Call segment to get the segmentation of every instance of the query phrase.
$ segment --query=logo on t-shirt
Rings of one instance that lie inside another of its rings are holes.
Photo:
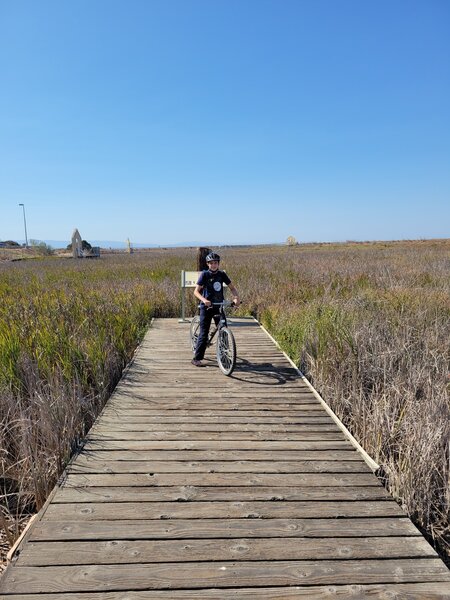
[[[213,284],[214,291],[215,290],[217,292],[221,291],[222,287],[221,283],[217,281]]]

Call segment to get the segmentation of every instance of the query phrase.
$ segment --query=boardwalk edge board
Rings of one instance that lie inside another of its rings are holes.
[[[18,549],[25,537],[27,533],[38,516],[38,512],[29,518],[28,522],[23,530],[7,554],[7,564],[9,564],[16,553]]]

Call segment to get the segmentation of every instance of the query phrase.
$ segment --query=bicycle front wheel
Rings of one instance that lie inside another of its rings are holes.
[[[224,375],[231,375],[235,367],[236,361],[236,346],[233,334],[227,327],[224,327],[219,330],[218,335],[216,348],[217,360],[220,368]]]
[[[195,352],[196,346],[200,331],[200,318],[197,314],[192,320],[191,322],[190,329],[190,342],[192,351]]]

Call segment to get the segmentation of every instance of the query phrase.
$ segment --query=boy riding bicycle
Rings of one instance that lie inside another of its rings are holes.
[[[194,291],[194,295],[200,300],[200,331],[195,351],[194,357],[191,362],[195,366],[200,367],[204,366],[202,362],[207,346],[209,330],[213,318],[217,326],[220,318],[219,307],[212,304],[223,302],[224,298],[223,287],[225,283],[229,288],[233,296],[234,305],[239,306],[240,301],[237,290],[232,284],[227,274],[223,271],[219,270],[220,258],[218,254],[212,252],[205,257],[208,269],[201,272]]]

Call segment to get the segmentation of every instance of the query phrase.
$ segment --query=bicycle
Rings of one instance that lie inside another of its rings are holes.
[[[236,345],[233,333],[228,326],[225,311],[226,307],[234,306],[234,302],[225,301],[220,303],[213,303],[212,306],[219,306],[219,321],[214,331],[210,333],[208,338],[207,347],[211,346],[217,333],[216,346],[216,356],[219,367],[224,375],[229,376],[233,372],[236,362]],[[192,352],[195,352],[195,350],[200,331],[200,318],[198,314],[191,320],[190,331],[190,340]]]

